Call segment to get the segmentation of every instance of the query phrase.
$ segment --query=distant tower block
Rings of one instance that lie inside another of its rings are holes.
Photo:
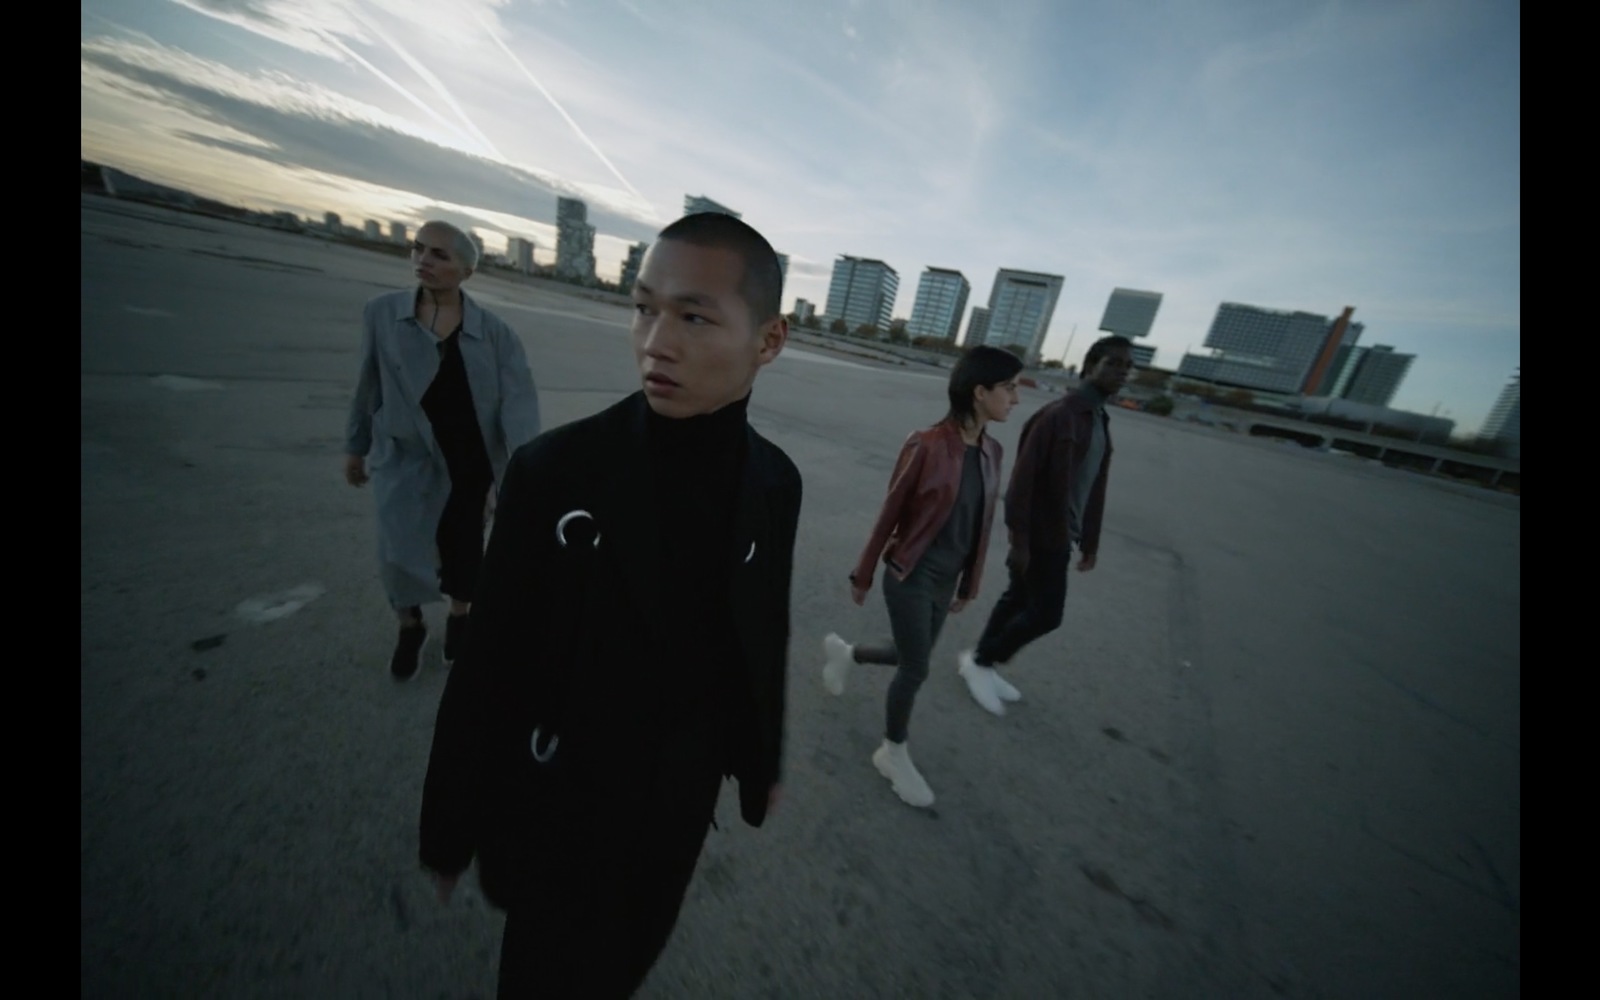
[[[1117,288],[1112,291],[1099,328],[1104,331],[1132,338],[1141,338],[1149,334],[1162,300],[1162,293],[1156,292]]]

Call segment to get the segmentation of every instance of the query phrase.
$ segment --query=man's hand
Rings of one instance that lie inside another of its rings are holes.
[[[1082,553],[1077,569],[1081,572],[1085,572],[1093,570],[1096,564],[1096,554],[1092,553]]]
[[[864,605],[865,600],[868,593],[868,589],[857,585],[852,581],[850,585],[851,597],[855,604],[859,606]]]
[[[1006,566],[1014,573],[1019,575],[1026,574],[1029,563],[1029,553],[1027,548],[1013,545],[1009,550],[1006,560]]]
[[[959,614],[968,604],[970,599],[958,597],[953,599],[949,608],[949,612],[953,614]]]
[[[344,461],[344,476],[348,484],[355,487],[363,486],[368,480],[364,465],[364,457],[359,455],[346,455]]]
[[[447,904],[459,879],[459,875],[453,876],[444,876],[437,873],[429,873],[435,887],[438,898],[441,904]]]

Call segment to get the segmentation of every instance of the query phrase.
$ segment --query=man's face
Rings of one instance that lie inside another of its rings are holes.
[[[713,412],[747,394],[759,368],[777,356],[786,341],[786,321],[776,316],[757,327],[739,288],[744,263],[736,252],[668,239],[655,242],[645,254],[633,293],[635,308],[631,334],[644,392],[654,412],[677,419]]]
[[[415,276],[419,284],[431,291],[450,291],[456,289],[471,272],[464,267],[456,252],[452,234],[445,230],[423,227],[417,234],[410,251]]]
[[[1131,351],[1124,347],[1113,347],[1098,359],[1094,367],[1085,374],[1089,382],[1109,396],[1118,392],[1125,384],[1133,370],[1133,361]]]

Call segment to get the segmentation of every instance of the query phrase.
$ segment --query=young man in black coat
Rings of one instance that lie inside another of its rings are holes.
[[[438,714],[421,815],[421,860],[444,900],[475,857],[485,897],[507,913],[499,974],[500,996],[624,998],[636,991],[670,937],[726,777],[736,778],[743,820],[759,827],[776,801],[780,777],[793,550],[801,498],[801,477],[789,457],[748,426],[745,413],[756,374],[783,350],[788,328],[780,312],[782,276],[775,252],[755,230],[731,216],[703,212],[667,226],[645,256],[635,285],[632,338],[642,389],[599,414],[544,433],[517,451],[507,471],[476,597],[470,645],[449,676]]]

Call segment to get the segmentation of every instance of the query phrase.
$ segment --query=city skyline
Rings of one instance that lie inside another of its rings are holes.
[[[1077,364],[1113,288],[1161,288],[1162,308],[1148,339],[1167,364],[1199,346],[1219,301],[1331,314],[1354,302],[1374,338],[1417,356],[1394,405],[1424,413],[1441,405],[1464,429],[1479,426],[1520,358],[1520,13],[1493,3],[1362,2],[1285,7],[1250,1],[1215,10],[1186,5],[1064,9],[1026,0],[1000,10],[950,3],[707,4],[667,14],[633,2],[574,4],[464,0],[448,15],[401,0],[86,0],[81,26],[82,157],[244,207],[414,222],[436,215],[479,231],[494,254],[513,236],[556,247],[555,198],[586,200],[599,275],[616,276],[631,244],[652,238],[694,193],[732,204],[791,258],[783,301],[824,299],[833,259],[846,253],[878,259],[907,276],[935,263],[974,276],[970,301],[987,302],[996,268],[1008,265],[1066,277],[1041,354],[1058,359],[1078,326],[1066,364]],[[890,312],[909,318],[917,283],[906,281]],[[683,71],[683,51],[708,53],[706,65]],[[735,84],[744,78],[781,80],[776,90]]]

